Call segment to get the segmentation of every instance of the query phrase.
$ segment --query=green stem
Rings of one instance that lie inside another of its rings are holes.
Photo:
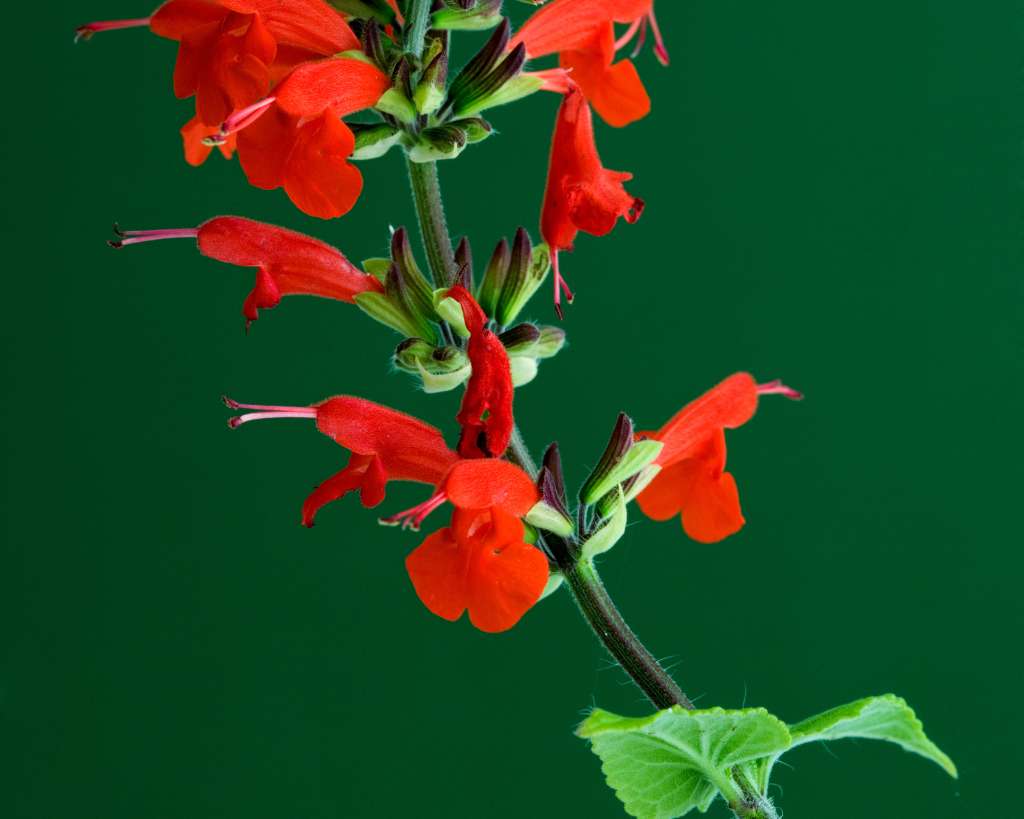
[[[449,287],[454,283],[457,272],[453,249],[448,230],[441,195],[436,164],[432,162],[420,163],[410,161],[407,156],[407,166],[423,243],[431,270],[435,287]]]
[[[432,0],[412,0],[407,22],[408,32],[404,43],[406,51],[418,58],[422,56],[425,42],[425,36],[429,25]]]
[[[589,560],[578,560],[573,564],[563,569],[563,574],[583,615],[601,642],[658,709],[663,709],[678,705],[690,710],[695,707],[671,677],[639,640],[624,620],[611,599],[594,566]]]

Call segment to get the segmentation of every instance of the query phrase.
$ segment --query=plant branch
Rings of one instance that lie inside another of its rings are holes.
[[[418,58],[422,57],[425,41],[425,36],[429,25],[432,0],[412,0],[407,21],[408,31],[404,43],[406,51]]]
[[[454,283],[457,272],[453,248],[447,226],[435,162],[416,163],[407,158],[407,166],[423,243],[431,270],[435,287],[449,287]]]

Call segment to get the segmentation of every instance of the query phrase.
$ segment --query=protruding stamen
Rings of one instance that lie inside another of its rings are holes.
[[[574,295],[569,287],[567,282],[562,276],[560,272],[558,254],[557,252],[552,255],[552,268],[554,284],[554,305],[556,313],[560,319],[564,319],[564,314],[561,304],[561,298],[563,291],[568,303],[572,304],[574,300]]]
[[[647,19],[649,20],[655,42],[654,50],[657,58],[662,65],[669,66],[669,55],[661,33],[652,7]]]
[[[224,143],[228,137],[250,125],[262,116],[276,101],[276,97],[272,96],[258,101],[249,106],[233,113],[221,124],[217,133],[203,139],[203,143],[210,146],[216,146]]]
[[[88,40],[96,33],[103,31],[137,27],[145,27],[150,25],[150,18],[146,18],[139,18],[92,22],[78,27],[75,31],[75,42],[82,40]]]
[[[633,21],[622,35],[614,42],[614,50],[618,51],[629,43],[646,19],[642,17]]]
[[[313,407],[301,407],[278,405],[247,404],[235,401],[227,396],[222,396],[222,400],[230,409],[247,409],[256,411],[228,418],[228,426],[233,429],[251,421],[284,418],[300,418],[304,419],[317,417],[317,409]]]
[[[805,397],[802,393],[786,385],[779,378],[772,381],[757,385],[757,391],[758,395],[770,395],[774,394],[781,395],[791,400],[801,400]]]
[[[119,239],[107,241],[108,245],[116,249],[133,244],[166,239],[181,238],[197,238],[199,228],[144,230],[134,230],[122,231],[116,222],[113,229]]]
[[[400,524],[403,530],[408,529],[419,531],[421,523],[429,514],[442,505],[447,499],[445,492],[439,491],[424,502],[413,507],[386,518],[378,519],[382,525],[396,526]]]

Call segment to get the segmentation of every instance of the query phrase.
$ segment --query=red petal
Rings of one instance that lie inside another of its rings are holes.
[[[375,457],[353,454],[347,466],[342,470],[319,485],[307,498],[303,505],[302,514],[303,525],[311,528],[318,510],[328,503],[336,500],[357,489],[363,488],[363,503],[368,506],[375,505],[367,501],[378,497],[377,504],[383,497],[379,465],[374,465]],[[370,488],[364,488],[367,483]]]
[[[377,454],[388,479],[407,480],[439,485],[458,458],[447,446],[440,431],[414,417],[364,399],[350,396],[338,396],[318,404],[317,429],[354,453]]]
[[[211,152],[212,147],[204,143],[204,139],[213,135],[220,129],[216,126],[206,126],[193,116],[180,130],[183,142],[185,159],[188,164],[195,166],[203,164]],[[226,159],[231,159],[235,150],[236,144],[235,135],[230,135],[226,141],[218,146],[219,150]]]
[[[468,595],[467,606],[471,622],[482,631],[494,633],[510,629],[538,601],[549,578],[548,560],[539,549],[523,542],[523,526],[519,520],[495,510],[489,531],[477,539],[468,568],[466,583]]]
[[[361,60],[345,58],[333,58],[299,65],[275,90],[278,104],[288,113],[302,117],[317,117],[331,106],[337,116],[344,116],[373,106],[390,85],[390,78],[374,66]]]
[[[219,24],[227,15],[227,9],[212,0],[170,0],[158,8],[150,19],[150,28],[156,35],[179,41],[185,34],[204,25],[215,23]]]
[[[571,70],[571,77],[580,87],[597,112],[611,126],[622,127],[642,118],[650,112],[651,102],[634,64],[628,59],[609,66],[597,55],[596,59],[594,53],[572,51],[561,54],[560,65]]]
[[[298,119],[287,115],[278,106],[274,105],[262,115],[238,134],[238,149],[240,162],[250,184],[261,189],[272,190],[284,184],[285,167],[298,133],[297,125]]]
[[[553,136],[549,169],[541,219],[541,233],[554,251],[570,249],[579,229],[601,236],[609,231],[621,215],[631,222],[639,218],[644,202],[629,195],[621,184],[632,177],[628,174],[609,170],[603,167],[595,145],[591,112],[583,93],[575,85],[566,96],[560,107]]]
[[[277,306],[280,301],[282,295],[272,275],[265,269],[261,268],[257,271],[256,280],[253,290],[249,293],[244,302],[242,311],[248,324],[258,319],[258,309],[269,309]]]
[[[176,59],[173,77],[174,92],[176,97],[183,99],[193,95],[199,87],[202,74],[209,59],[209,55],[217,40],[220,26],[220,20],[205,26],[192,29],[181,37]],[[219,122],[206,123],[212,125],[219,124]]]
[[[322,0],[218,0],[224,7],[243,13],[259,13],[264,17],[268,28],[278,42],[311,50],[321,55],[326,55],[359,48],[361,44],[340,13]]]
[[[705,543],[717,542],[738,531],[745,522],[741,511],[736,483],[732,475],[724,471],[726,459],[725,433],[719,428],[696,447],[693,456],[677,462],[663,470],[637,499],[642,511],[654,520],[665,520],[681,512],[683,529],[692,539]]]
[[[283,295],[306,294],[352,302],[355,294],[369,290],[380,291],[382,287],[377,280],[353,266],[340,251],[314,238],[290,230],[240,217],[225,216],[212,219],[200,226],[198,236],[199,249],[202,254],[226,263],[259,269],[256,286],[246,301],[244,312],[248,320],[255,320],[257,308],[274,307]]]
[[[453,505],[461,509],[479,509],[498,508],[515,517],[523,517],[540,497],[532,480],[523,470],[507,461],[492,458],[461,460],[453,466],[445,482],[444,488]]]
[[[688,461],[663,468],[654,479],[636,498],[641,511],[648,517],[657,521],[667,521],[681,512],[680,492],[677,487],[689,479]]]
[[[484,326],[488,317],[469,292],[461,286],[449,288],[448,295],[460,304],[470,336],[467,351],[472,367],[472,371],[457,418],[463,430],[458,449],[461,455],[466,458],[501,456],[508,445],[514,423],[512,411],[513,389],[509,359],[506,350],[498,337]]]
[[[663,442],[664,446],[656,461],[660,465],[666,466],[693,455],[704,444],[715,430],[736,428],[747,422],[753,416],[757,406],[757,389],[755,380],[748,373],[735,373],[694,401],[687,405],[668,421],[654,437]]]
[[[461,545],[454,539],[451,528],[444,528],[428,537],[420,546],[407,556],[405,565],[418,597],[431,612],[449,621],[456,621],[465,610],[467,602],[466,576],[471,550]]]
[[[320,118],[304,124],[299,129],[285,167],[284,188],[294,204],[307,214],[326,219],[343,215],[353,207],[362,189],[362,177],[360,171],[348,161],[355,144],[353,135],[349,128],[328,109]]]
[[[607,0],[554,0],[533,14],[523,25],[509,43],[509,50],[520,43],[525,43],[528,57],[535,58],[570,49],[578,49],[587,45],[609,21],[610,13]]]

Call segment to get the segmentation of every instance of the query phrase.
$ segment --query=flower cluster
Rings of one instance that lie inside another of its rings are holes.
[[[304,234],[237,216],[217,216],[196,227],[117,231],[115,248],[179,237],[194,240],[203,256],[255,271],[255,281],[242,306],[246,327],[288,295],[311,295],[349,303],[402,336],[392,356],[395,367],[416,377],[426,392],[462,389],[454,449],[439,429],[419,419],[360,397],[341,395],[301,407],[223,400],[236,411],[231,428],[269,419],[305,418],[350,454],[346,466],[319,484],[302,504],[301,523],[311,527],[323,506],[356,492],[367,509],[384,503],[389,481],[412,481],[429,487],[421,504],[381,517],[381,523],[418,531],[433,512],[450,503],[452,518],[409,554],[405,564],[415,592],[430,611],[451,621],[465,613],[479,629],[493,633],[511,628],[575,565],[611,548],[621,534],[629,501],[657,521],[680,515],[685,532],[698,542],[715,543],[743,526],[736,481],[726,469],[725,432],[750,421],[763,394],[800,395],[778,382],[760,383],[738,372],[683,408],[656,432],[637,432],[628,416],[621,415],[603,455],[571,503],[557,446],[551,444],[538,470],[515,437],[514,391],[536,377],[540,362],[560,352],[566,337],[561,328],[520,321],[520,313],[551,272],[558,315],[563,295],[572,298],[558,263],[581,231],[599,236],[640,217],[645,203],[624,189],[631,174],[605,169],[596,148],[592,107],[611,126],[624,126],[650,111],[650,100],[631,58],[619,52],[652,31],[657,58],[668,63],[651,0],[551,0],[514,32],[496,0],[435,1],[422,48],[407,49],[409,5],[393,0],[168,0],[148,18],[83,25],[80,35],[141,25],[180,44],[173,85],[177,97],[195,97],[195,116],[182,128],[187,161],[198,165],[217,147],[226,157],[238,152],[243,170],[256,188],[282,188],[302,211],[328,219],[351,209],[363,184],[351,159],[378,157],[397,144],[414,166],[452,157],[492,132],[479,113],[542,89],[560,94],[537,245],[523,227],[498,243],[478,277],[467,239],[446,254],[435,247],[428,274],[418,264],[405,228],[392,231],[390,257],[354,264],[340,250]],[[494,28],[482,49],[449,79],[448,48],[452,29]],[[527,60],[558,54],[558,66],[526,71]],[[361,110],[374,121],[344,119]]]

